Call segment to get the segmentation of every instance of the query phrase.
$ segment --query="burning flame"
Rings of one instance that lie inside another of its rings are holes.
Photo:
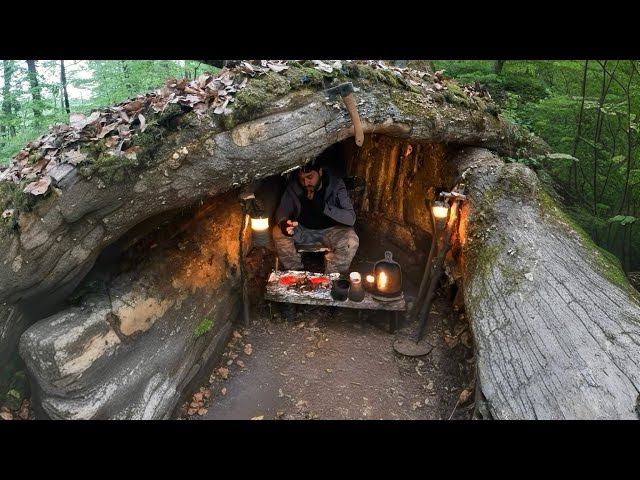
[[[378,276],[377,283],[377,288],[382,291],[383,290],[387,287],[388,278],[385,272],[380,272]]]
[[[268,229],[269,225],[269,219],[267,218],[251,218],[251,228],[255,231],[264,231]]]
[[[372,275],[368,275],[366,276],[366,280],[369,284],[373,284],[375,280],[375,277]]]

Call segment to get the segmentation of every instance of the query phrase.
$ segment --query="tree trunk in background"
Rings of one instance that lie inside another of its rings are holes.
[[[41,123],[42,117],[42,98],[39,83],[37,77],[37,73],[35,60],[27,60],[28,72],[28,76],[33,103],[32,104],[32,108],[34,116],[34,122],[37,126]]]
[[[70,110],[68,94],[67,88],[66,69],[65,70],[64,60],[60,60],[60,73],[62,93],[63,93],[64,107],[67,114],[70,114]]]
[[[2,96],[3,96],[2,107],[2,111],[6,124],[0,125],[0,134],[4,135],[8,134],[12,139],[16,134],[15,127],[11,122],[13,110],[13,100],[11,92],[11,81],[14,69],[14,62],[11,60],[3,60],[3,66],[4,82]]]
[[[125,87],[127,88],[128,94],[131,94],[133,90],[133,86],[131,82],[129,70],[129,67],[126,60],[121,60],[121,65],[123,74],[125,81]]]
[[[477,350],[478,381],[478,405],[481,416],[502,419],[637,419],[636,409],[640,380],[640,296],[630,286],[621,269],[592,242],[555,204],[542,188],[534,172],[521,164],[506,164],[485,149],[466,148],[452,159],[467,184],[460,228],[463,245],[464,294],[466,310],[472,326]]]
[[[500,74],[503,67],[506,61],[507,60],[495,60],[493,65],[492,69],[495,74]]]
[[[572,156],[576,157],[577,148],[581,134],[585,99],[586,86],[587,82],[588,60],[585,60],[583,70],[583,76],[581,90],[581,102],[577,124],[577,129],[572,151]],[[570,166],[569,177],[569,185],[571,185],[571,179],[574,178],[574,190],[577,194],[577,165],[575,161],[573,161]]]

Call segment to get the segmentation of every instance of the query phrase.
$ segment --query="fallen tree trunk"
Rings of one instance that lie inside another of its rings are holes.
[[[478,387],[486,400],[481,412],[499,419],[637,419],[636,404],[640,387],[640,306],[638,292],[630,287],[623,273],[606,252],[596,247],[588,236],[558,208],[541,186],[534,172],[521,164],[505,164],[485,149],[465,149],[454,160],[467,184],[468,199],[463,210],[461,229],[464,246],[464,291],[466,308],[473,330],[477,349]]]
[[[55,418],[164,418],[176,402],[186,381],[211,358],[212,349],[193,339],[194,327],[207,315],[217,320],[212,335],[227,331],[238,284],[231,243],[215,252],[217,273],[194,289],[177,288],[168,294],[158,284],[149,289],[138,278],[123,295],[140,310],[124,319],[125,324],[146,326],[123,331],[118,301],[73,311],[56,309],[92,268],[100,252],[150,217],[185,207],[271,175],[279,174],[303,163],[355,133],[341,98],[327,98],[321,90],[324,83],[351,81],[360,89],[355,95],[366,141],[380,134],[420,142],[484,146],[510,156],[546,151],[546,145],[497,115],[488,106],[489,99],[462,90],[457,84],[427,74],[423,76],[358,64],[324,78],[311,68],[291,64],[285,74],[270,72],[245,82],[241,73],[259,67],[240,64],[238,72],[221,71],[215,81],[205,75],[188,85],[178,80],[160,94],[147,94],[84,118],[75,118],[69,126],[59,126],[21,151],[3,178],[14,180],[0,182],[3,227],[0,232],[0,332],[0,364],[15,349],[15,342],[27,325],[41,320],[22,336],[22,355],[38,383],[48,415]],[[169,335],[176,346],[170,356],[151,354]],[[176,299],[159,314],[144,310],[147,301],[165,306],[166,294]],[[165,274],[178,275],[182,260],[166,263]],[[237,227],[223,219],[226,234]],[[231,105],[229,97],[236,89],[239,93]],[[169,368],[175,376],[157,374]],[[232,211],[232,200],[226,199],[225,207]],[[216,289],[224,278],[224,289],[217,293]],[[194,297],[183,303],[184,294]],[[8,198],[22,200],[12,205]],[[227,93],[223,104],[215,104]],[[25,189],[25,181],[36,180]]]

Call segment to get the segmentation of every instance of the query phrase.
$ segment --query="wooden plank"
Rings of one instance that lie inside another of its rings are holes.
[[[282,271],[278,272],[272,272],[266,286],[265,299],[273,301],[290,303],[325,306],[334,306],[347,308],[377,310],[402,311],[406,311],[406,303],[404,296],[398,300],[388,301],[384,301],[373,298],[369,292],[365,292],[365,299],[361,302],[354,302],[350,300],[341,301],[337,301],[332,298],[330,292],[331,288],[329,284],[323,287],[319,287],[313,290],[301,292],[297,289],[281,283],[279,280],[284,276],[296,276],[300,278],[306,278],[329,277],[331,281],[337,279],[340,275],[336,273],[328,275],[303,271]]]

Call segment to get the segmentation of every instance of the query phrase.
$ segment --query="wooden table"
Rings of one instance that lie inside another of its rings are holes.
[[[328,276],[331,282],[340,276],[336,273],[327,275],[303,271],[286,270],[271,273],[266,286],[265,299],[271,301],[300,304],[327,306],[365,310],[381,310],[392,311],[393,315],[389,320],[389,330],[392,334],[398,327],[398,312],[407,311],[406,302],[404,296],[395,300],[380,300],[376,298],[369,292],[365,292],[365,298],[360,302],[354,302],[350,300],[340,301],[332,299],[330,292],[331,288],[330,284],[312,290],[302,291],[290,285],[284,284],[279,280],[285,276],[292,276],[302,279],[310,279]]]

